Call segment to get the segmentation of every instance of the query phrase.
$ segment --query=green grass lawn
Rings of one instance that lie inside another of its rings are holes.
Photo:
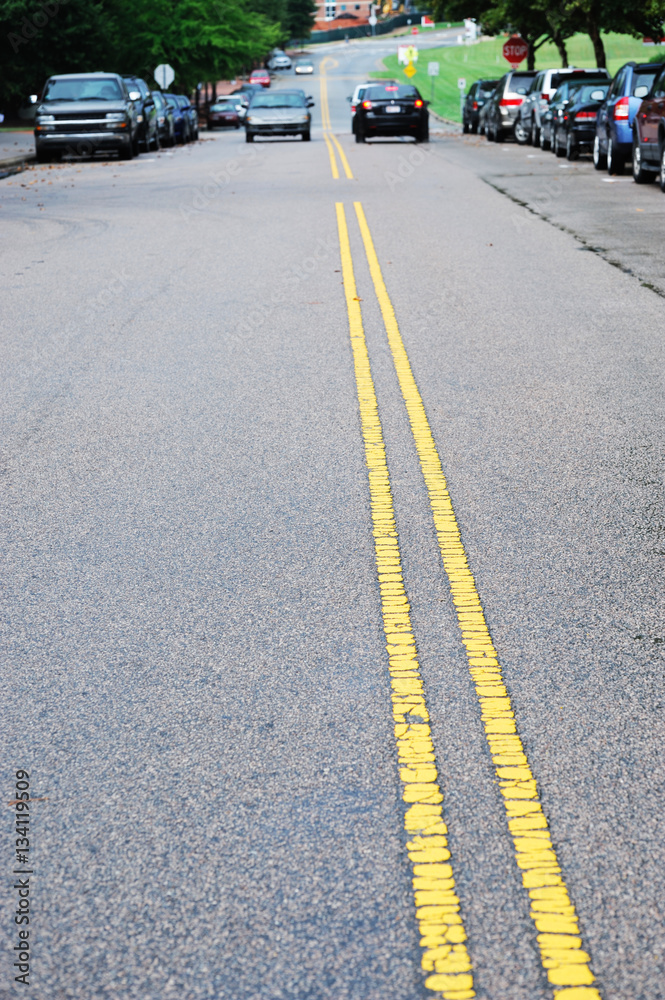
[[[432,100],[432,110],[446,118],[461,122],[459,91],[456,82],[465,77],[467,89],[478,78],[499,78],[511,68],[501,54],[505,36],[480,41],[474,44],[440,48],[421,52],[416,66],[417,72],[412,81],[426,99]],[[648,61],[658,53],[665,60],[665,47],[644,46],[640,39],[618,34],[606,34],[604,38],[609,73],[614,74],[627,60]],[[581,68],[594,67],[595,63],[591,42],[588,36],[580,34],[570,39],[567,44],[569,63]],[[539,49],[536,55],[536,69],[560,66],[560,60],[554,44],[546,44]],[[371,76],[400,79],[408,82],[403,66],[398,66],[396,54],[384,59],[385,71]],[[433,79],[427,76],[427,64],[431,61],[439,61],[441,74]],[[434,93],[432,98],[431,80],[434,79]],[[519,69],[526,69],[525,61]],[[419,37],[414,37],[416,45]]]

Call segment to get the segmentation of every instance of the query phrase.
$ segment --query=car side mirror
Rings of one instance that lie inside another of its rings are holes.
[[[307,106],[309,107],[313,107],[315,104],[313,98],[309,97],[307,99]]]
[[[347,96],[346,100],[349,102],[353,101],[352,100],[352,96]]]
[[[135,90],[131,90],[133,91],[129,91],[129,96],[130,100],[135,101],[140,100],[141,96],[140,92]]]

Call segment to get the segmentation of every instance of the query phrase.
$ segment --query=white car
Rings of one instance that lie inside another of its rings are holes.
[[[284,70],[290,70],[292,67],[292,61],[285,53],[281,52],[282,53],[273,53],[273,54],[268,62],[268,68],[273,71]]]
[[[301,59],[296,62],[295,67],[295,73],[298,75],[313,74],[314,70],[314,64],[309,60],[305,59]]]

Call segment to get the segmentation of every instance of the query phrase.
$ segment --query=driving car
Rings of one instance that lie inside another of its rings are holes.
[[[239,128],[241,124],[241,117],[239,111],[241,95],[221,98],[209,106],[206,113],[206,124],[207,130],[212,130],[216,128],[228,127]]]
[[[314,70],[314,65],[312,61],[308,59],[301,59],[296,61],[295,66],[295,73],[298,75],[304,75],[313,74]]]
[[[376,81],[368,81],[358,84],[355,88],[353,94],[346,99],[350,102],[351,122],[351,129],[353,134],[355,134],[355,118],[358,106],[362,100],[362,97],[366,89],[376,84]],[[386,81],[386,83],[396,84],[396,80]]]
[[[275,49],[268,61],[268,68],[273,71],[288,70],[292,69],[292,62],[286,53],[282,50]]]
[[[135,76],[124,76],[123,79],[126,85],[131,100],[133,100],[137,108],[139,125],[138,139],[141,147],[146,151],[159,148],[159,139],[157,127],[157,113],[150,89],[144,80]]]
[[[253,142],[256,135],[300,135],[303,141],[311,141],[311,116],[309,109],[314,103],[313,99],[305,95],[302,90],[291,90],[280,90],[272,94],[259,93],[252,96],[245,118],[246,142]]]
[[[479,129],[480,116],[482,109],[491,96],[499,81],[498,80],[480,79],[472,84],[466,96],[463,107],[462,124],[464,133],[477,133]]]
[[[606,100],[598,111],[594,141],[593,156],[594,165],[597,170],[607,169],[610,174],[622,174],[626,163],[632,155],[633,122],[642,100],[648,95],[659,72],[665,64],[628,62],[618,71],[611,84]]]
[[[131,99],[126,85],[121,76],[114,73],[89,73],[52,75],[46,82],[41,99],[36,109],[34,133],[36,157],[39,163],[60,159],[65,151],[77,155],[91,155],[99,150],[116,151],[122,159],[130,159],[139,153],[140,126],[138,104]]]
[[[264,88],[270,88],[270,76],[268,70],[264,68],[259,68],[251,72],[249,79],[249,83],[259,84]]]
[[[665,67],[658,75],[648,96],[642,102],[635,115],[633,127],[632,166],[633,179],[638,183],[647,183],[659,177],[660,188],[665,193]]]
[[[410,135],[418,142],[427,142],[429,138],[429,116],[427,104],[414,86],[389,82],[375,83],[363,91],[362,98],[356,107],[356,113],[354,121],[356,143],[364,143],[369,138],[391,136]]]
[[[581,151],[591,152],[593,147],[598,109],[606,98],[610,85],[609,80],[602,83],[596,82],[584,84],[578,88],[560,116],[554,138],[554,151],[557,156],[565,155],[569,161],[577,159]]]
[[[487,110],[485,120],[485,134],[490,141],[501,142],[508,133],[512,133],[518,116],[519,108],[536,74],[535,71],[511,71],[501,78],[491,97],[487,102]]]

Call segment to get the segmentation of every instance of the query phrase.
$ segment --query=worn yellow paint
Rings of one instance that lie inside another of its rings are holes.
[[[436,533],[480,707],[485,734],[493,762],[524,887],[530,890],[531,916],[537,931],[542,964],[559,1000],[600,1000],[588,954],[582,948],[577,915],[568,893],[524,748],[519,736],[512,706],[463,544],[437,449],[384,281],[362,205],[356,201],[355,209],[371,274],[428,495]]]
[[[338,65],[337,61],[327,56],[320,64],[320,97],[323,134],[328,150],[332,175],[333,179],[340,179],[340,174],[335,153],[336,149],[347,179],[353,179],[353,174],[347,158],[337,138],[332,132],[329,108],[328,92],[327,71]]]
[[[409,837],[406,847],[412,866],[413,895],[421,937],[423,970],[431,974],[425,981],[430,988],[441,992],[445,1000],[470,1000],[475,996],[471,968],[455,885],[442,806],[443,796],[438,785],[436,759],[429,723],[429,717],[405,588],[385,447],[357,292],[344,205],[336,204],[343,280],[370,493],[376,566],[381,589],[387,575],[390,579],[390,592],[381,590],[381,605],[391,685],[392,710],[403,801],[408,804],[403,822]]]

